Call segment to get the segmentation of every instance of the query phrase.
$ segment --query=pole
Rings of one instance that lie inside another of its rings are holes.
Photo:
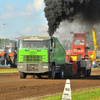
[[[5,46],[5,23],[3,24],[4,26],[4,48]]]

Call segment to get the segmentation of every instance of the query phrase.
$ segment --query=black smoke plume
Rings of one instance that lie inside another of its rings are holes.
[[[50,36],[52,36],[56,30],[58,27],[59,29],[60,22],[64,21],[65,20],[69,21],[67,22],[72,22],[77,19],[78,20],[82,23],[94,24],[92,25],[99,23],[100,21],[100,0],[44,0],[45,4],[44,13],[45,11],[45,16],[48,22],[49,29],[48,30]],[[66,27],[67,29],[67,26]]]

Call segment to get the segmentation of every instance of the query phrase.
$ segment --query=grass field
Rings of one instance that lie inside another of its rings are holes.
[[[89,90],[85,90],[80,92],[76,92],[72,93],[72,100],[100,100],[100,88],[96,88],[98,89]],[[43,99],[39,99],[42,100],[61,100],[62,99],[62,95],[60,93],[60,95],[52,97],[45,98]]]
[[[15,73],[16,72],[17,73],[18,72],[17,69],[0,69],[0,73]]]

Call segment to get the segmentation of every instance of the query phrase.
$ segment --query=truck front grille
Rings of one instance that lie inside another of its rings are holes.
[[[45,55],[23,55],[23,61],[26,62],[42,62],[43,60],[44,58],[45,60]]]

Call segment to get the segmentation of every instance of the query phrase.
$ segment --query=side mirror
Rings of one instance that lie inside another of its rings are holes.
[[[49,50],[52,51],[52,49]]]

